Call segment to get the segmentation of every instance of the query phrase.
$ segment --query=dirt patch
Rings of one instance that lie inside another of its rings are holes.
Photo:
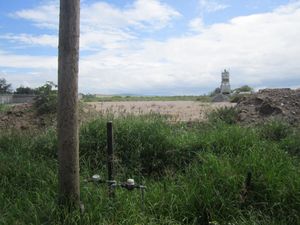
[[[175,122],[178,121],[195,121],[199,120],[201,121],[207,119],[207,113],[208,113],[215,109],[228,106],[231,107],[235,105],[235,103],[221,102],[223,103],[206,103],[194,101],[135,101],[127,102],[101,102],[87,103],[101,114],[112,114],[115,116],[126,115],[130,114],[137,115],[143,115],[151,113],[155,113],[163,115],[169,116],[171,121]]]
[[[291,89],[285,88],[283,89],[265,89],[261,90],[257,93],[242,98],[238,103],[236,107],[239,113],[239,121],[247,123],[253,123],[262,122],[269,119],[276,118],[281,119],[291,124],[300,124],[300,89],[293,90]]]
[[[7,111],[3,112],[0,113],[0,129],[12,129],[25,130],[29,130],[37,128],[44,128],[53,125],[54,121],[55,120],[54,115],[51,115],[37,116],[33,108],[32,104],[28,104],[24,103],[26,104],[19,104],[11,106]]]
[[[207,114],[215,109],[225,107],[231,107],[235,105],[235,103],[205,103],[194,101],[131,101],[127,102],[101,102],[80,104],[79,109],[79,117],[80,123],[102,115],[112,115],[115,117],[130,115],[143,115],[151,113],[159,114],[168,116],[170,122],[187,121],[202,121],[207,119]],[[6,111],[0,113],[0,130],[9,129],[25,130],[43,129],[51,127],[56,127],[56,114],[37,115],[36,112],[31,104],[19,104],[11,107]]]

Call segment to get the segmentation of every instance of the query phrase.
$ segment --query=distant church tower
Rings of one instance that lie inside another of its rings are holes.
[[[230,75],[228,71],[225,69],[222,73],[222,81],[220,89],[221,89],[221,94],[229,94],[231,93],[231,89],[229,79]]]

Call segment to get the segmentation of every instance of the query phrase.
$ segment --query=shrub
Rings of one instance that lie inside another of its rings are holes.
[[[237,122],[238,118],[238,114],[237,110],[233,107],[223,107],[225,108],[220,108],[215,110],[211,112],[208,116],[209,121],[213,123],[219,122],[223,122],[229,124],[234,124]]]
[[[31,148],[32,148],[32,152],[36,154],[35,155],[39,157],[50,158],[57,158],[57,137],[56,132],[54,129],[50,129],[36,136],[31,139],[32,143]]]
[[[231,94],[230,101],[230,102],[234,103],[238,103],[242,101],[248,96],[250,95],[244,94],[233,94],[232,96]]]
[[[260,128],[260,133],[263,138],[273,141],[279,141],[285,138],[290,134],[292,133],[292,130],[290,125],[284,121],[278,120],[273,119],[264,123]]]
[[[298,131],[292,133],[285,138],[281,140],[280,145],[281,148],[285,151],[291,154],[292,155],[300,156],[300,132]]]
[[[12,107],[10,105],[4,104],[0,104],[0,113],[2,112],[6,112]]]
[[[165,168],[170,164],[169,151],[172,148],[168,138],[170,134],[171,129],[161,118],[154,116],[148,117],[131,117],[115,119],[114,122],[114,134],[115,154],[117,170],[122,170],[124,174],[139,174],[141,173],[150,175],[153,174],[162,174]],[[89,164],[93,168],[103,168],[106,164],[106,146],[107,142],[106,137],[106,120],[102,118],[89,122],[81,128],[80,137],[80,153],[84,161]]]
[[[47,82],[46,84],[36,89],[37,94],[34,105],[36,109],[38,114],[44,114],[55,113],[57,110],[57,90],[54,90],[57,86],[51,82]]]
[[[240,219],[253,222],[248,224],[262,224],[258,221],[283,221],[285,222],[273,224],[298,224],[300,220],[298,215],[300,211],[299,205],[300,197],[297,190],[300,188],[300,180],[298,176],[299,165],[294,163],[293,159],[282,151],[275,143],[259,142],[258,138],[254,140],[257,144],[234,154],[227,151],[216,154],[210,151],[205,151],[198,154],[197,160],[186,169],[185,172],[166,179],[167,187],[162,186],[158,189],[152,189],[152,196],[154,203],[151,210],[164,215],[171,215],[179,221],[185,221],[185,224],[207,224],[214,221],[218,224],[230,224],[230,222]],[[244,189],[244,183],[248,172],[251,172],[252,178],[246,193],[242,199],[241,194]],[[253,214],[262,214],[261,218],[250,219]]]
[[[107,143],[106,130],[106,121],[102,118],[98,118],[83,125],[80,129],[80,157],[82,163],[87,163],[89,168],[92,170],[100,169],[101,170],[105,168],[106,164],[106,147]]]

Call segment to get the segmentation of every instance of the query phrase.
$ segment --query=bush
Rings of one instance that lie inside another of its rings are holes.
[[[44,114],[55,113],[57,110],[57,103],[58,99],[57,94],[57,90],[54,90],[57,86],[51,82],[47,82],[46,84],[36,89],[37,94],[34,105],[36,109],[38,114]]]
[[[291,155],[300,156],[300,132],[298,131],[292,133],[285,138],[281,140],[280,145],[283,150],[291,154]]]
[[[233,94],[230,98],[230,102],[234,103],[238,103],[244,100],[245,98],[246,97],[250,95],[242,94]]]
[[[234,124],[237,122],[238,118],[238,114],[237,110],[233,107],[223,107],[225,108],[220,108],[215,110],[211,112],[208,116],[209,121],[213,123],[219,122],[223,122],[227,124]]]
[[[12,107],[10,105],[4,104],[0,104],[0,113],[2,112],[6,112]]]
[[[126,174],[140,173],[149,175],[162,174],[167,166],[171,164],[168,151],[172,148],[168,138],[170,135],[171,130],[169,126],[158,117],[154,116],[148,117],[134,117],[122,118],[114,120],[114,132],[115,154],[117,170],[122,170]],[[93,168],[103,168],[106,164],[106,146],[107,142],[106,137],[106,119],[98,119],[88,123],[81,128],[80,137],[80,153],[84,161],[89,164]]]
[[[52,159],[57,158],[58,151],[57,148],[58,144],[57,139],[57,135],[55,130],[54,129],[50,129],[32,138],[32,143],[31,147],[33,151],[32,151],[37,157],[52,158]]]
[[[205,151],[198,154],[197,161],[190,165],[185,172],[172,177],[166,178],[167,187],[162,186],[157,189],[150,189],[155,193],[150,193],[151,197],[156,204],[152,206],[151,210],[157,213],[165,215],[170,215],[178,221],[185,221],[185,224],[208,224],[213,221],[217,224],[230,224],[234,221],[239,219],[253,222],[248,224],[268,224],[272,220],[276,224],[298,224],[300,220],[299,214],[300,210],[299,206],[300,196],[297,191],[300,187],[300,180],[298,176],[298,172],[299,166],[294,164],[293,159],[274,144],[259,142],[258,137],[252,141],[258,144],[233,154],[226,152],[215,154],[210,151]],[[246,193],[242,199],[241,194],[244,189],[244,183],[248,172],[251,172],[252,178]],[[262,217],[253,219],[252,215],[260,214]],[[263,223],[258,221],[266,221]]]
[[[283,121],[274,119],[266,122],[260,127],[260,133],[263,138],[273,141],[279,141],[285,138],[290,134],[292,133],[292,131],[291,126],[287,123]]]

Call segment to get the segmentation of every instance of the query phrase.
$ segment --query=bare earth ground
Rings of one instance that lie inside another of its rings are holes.
[[[220,103],[206,103],[194,101],[130,101],[126,102],[122,101],[123,102],[96,102],[88,103],[90,107],[94,109],[102,114],[112,114],[115,116],[125,115],[127,114],[142,115],[152,113],[158,113],[158,114],[170,116],[171,121],[188,121],[205,120],[207,117],[207,113],[215,109],[223,107],[231,107],[235,105],[235,103],[224,102]]]
[[[80,105],[79,117],[81,123],[96,117],[100,114],[104,115],[108,114],[112,114],[116,117],[121,116],[125,116],[129,114],[138,115],[143,115],[151,113],[157,113],[163,115],[169,116],[169,122],[186,121],[190,121],[205,120],[207,117],[207,113],[215,109],[227,106],[234,106],[234,103],[206,103],[195,101],[123,101],[121,102],[103,102],[85,103]],[[37,129],[35,128],[42,129],[47,128],[51,126],[56,127],[56,114],[37,115],[32,105],[30,104],[18,104],[16,105],[10,105],[8,110],[1,112],[0,110],[0,130],[5,129],[30,130]]]
[[[283,88],[284,89],[265,89],[248,96],[241,97],[237,104],[228,102],[216,103],[206,103],[198,101],[136,101],[104,102],[80,103],[79,112],[80,123],[82,123],[99,115],[112,114],[116,117],[121,116],[126,116],[127,114],[142,115],[152,113],[157,113],[163,115],[169,116],[169,121],[173,122],[182,121],[202,121],[207,119],[207,114],[213,110],[224,107],[236,107],[238,114],[238,121],[244,123],[258,123],[266,121],[273,118],[281,119],[291,124],[300,125],[300,88],[295,90]],[[19,104],[17,105],[11,105],[5,110],[0,110],[0,130],[5,129],[15,128],[19,130],[31,130],[35,128],[47,128],[50,126],[56,127],[56,114],[37,115],[32,105],[28,104]]]

